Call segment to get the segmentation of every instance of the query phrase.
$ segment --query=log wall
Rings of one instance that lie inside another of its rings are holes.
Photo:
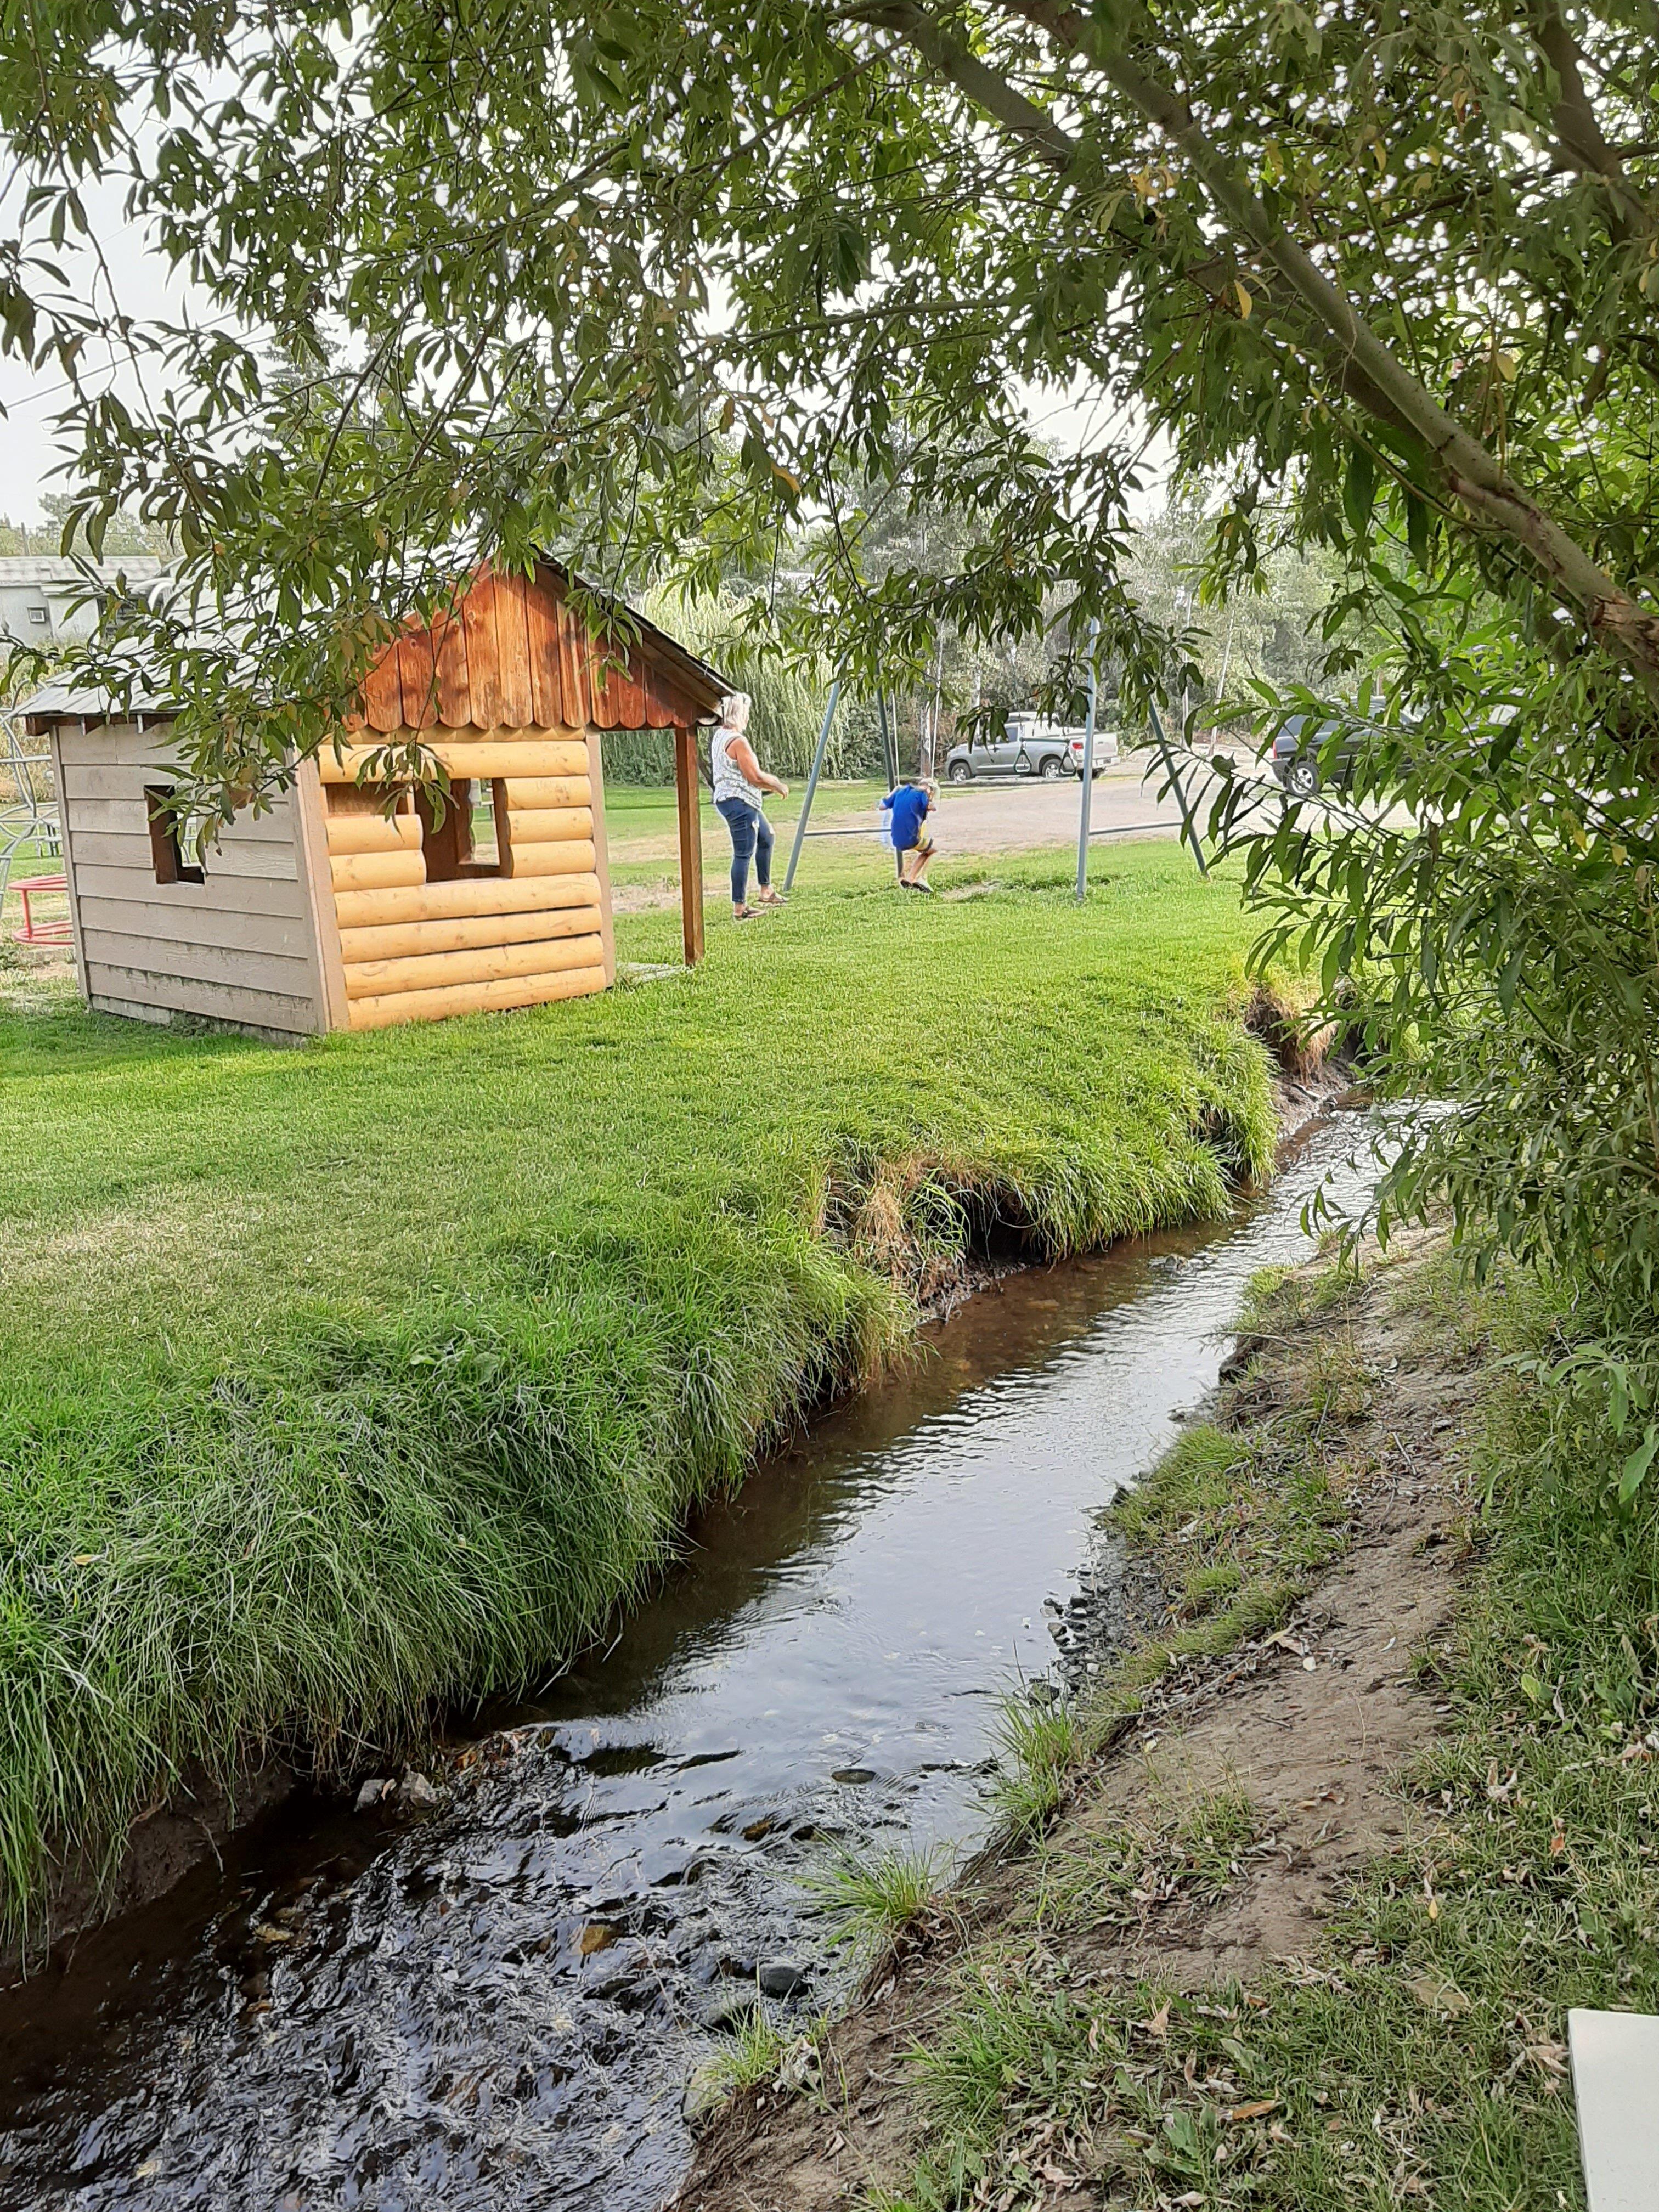
[[[388,816],[381,793],[357,781],[375,766],[374,748],[353,744],[320,757],[319,789],[339,949],[346,1024],[354,1030],[483,1010],[526,1006],[600,990],[614,979],[595,745],[586,730],[505,728],[422,731],[418,738],[452,778],[503,784],[505,805],[499,811],[500,872],[428,882],[421,821],[407,795]],[[388,732],[387,743],[400,746],[416,732]]]

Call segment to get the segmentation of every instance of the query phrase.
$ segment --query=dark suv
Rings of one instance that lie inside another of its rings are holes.
[[[1289,718],[1273,739],[1269,755],[1270,768],[1288,795],[1300,799],[1315,796],[1327,782],[1343,787],[1351,775],[1355,749],[1352,738],[1339,747],[1334,764],[1322,770],[1320,749],[1339,726],[1328,720],[1313,723],[1310,717],[1299,715]]]

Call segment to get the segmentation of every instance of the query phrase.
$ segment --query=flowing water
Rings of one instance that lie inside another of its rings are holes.
[[[452,1799],[419,1815],[291,1802],[167,1899],[82,1943],[74,1961],[0,2001],[0,2204],[92,2212],[92,2208],[468,2208],[649,2212],[672,2191],[689,2156],[678,2100],[687,2073],[763,1978],[781,2018],[806,2017],[835,1996],[842,1968],[804,1905],[799,1875],[838,1847],[981,1838],[997,1700],[1015,1683],[1087,1666],[1077,1624],[1110,1622],[1116,1558],[1097,1521],[1115,1492],[1152,1464],[1212,1382],[1249,1274],[1306,1251],[1300,1207],[1327,1172],[1352,1196],[1352,1115],[1317,1126],[1270,1193],[1224,1226],[1138,1240],[1101,1257],[1012,1275],[932,1329],[915,1367],[833,1413],[693,1528],[690,1555],[621,1632],[532,1703],[500,1714]]]

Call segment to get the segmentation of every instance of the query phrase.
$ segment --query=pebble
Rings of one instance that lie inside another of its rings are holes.
[[[372,1778],[364,1781],[358,1792],[354,1805],[354,1812],[362,1812],[375,1804],[392,1785],[386,1778]]]
[[[686,2124],[694,2129],[712,2116],[726,2102],[727,2092],[717,2073],[713,2069],[702,2069],[692,2075],[687,2083],[681,2100],[681,2115]]]
[[[589,1999],[599,2002],[613,2002],[632,1992],[635,1986],[635,1976],[625,1964],[617,1970],[602,1978],[592,1980],[585,1985],[584,1993]]]
[[[748,1990],[736,1988],[720,1992],[698,2008],[696,2018],[704,2029],[715,2033],[733,2032],[754,2014],[757,2008],[752,1984]]]
[[[442,1802],[441,1794],[427,1777],[412,1769],[404,1773],[397,1792],[399,1801],[407,1807],[428,1810]]]
[[[758,1975],[759,1987],[764,1995],[776,1998],[787,1998],[794,1995],[808,1979],[805,1968],[793,1963],[780,1961],[763,1966]]]
[[[839,1784],[864,1785],[873,1782],[876,1778],[875,1771],[867,1767],[850,1766],[833,1771],[830,1778]]]

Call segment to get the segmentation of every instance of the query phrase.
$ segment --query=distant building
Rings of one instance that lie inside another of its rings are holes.
[[[88,597],[90,581],[82,563],[61,556],[0,556],[0,636],[33,645],[85,639],[92,629],[95,611]],[[168,573],[168,562],[157,556],[136,554],[121,556],[89,564],[98,581],[113,590],[124,576],[130,590],[149,586]]]

